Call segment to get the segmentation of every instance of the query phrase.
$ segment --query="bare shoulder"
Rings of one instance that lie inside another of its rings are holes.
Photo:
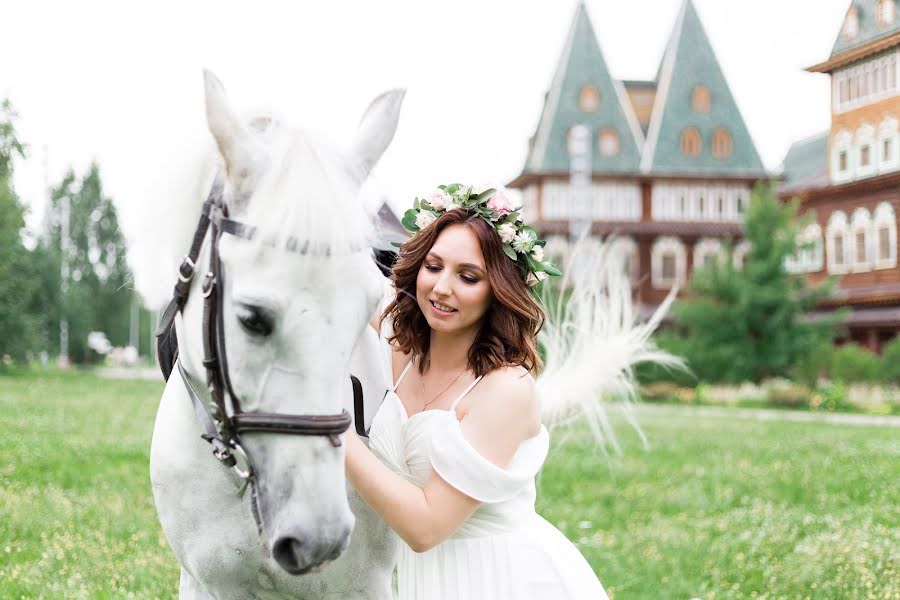
[[[524,437],[529,437],[539,431],[541,423],[539,407],[534,388],[534,383],[527,370],[518,366],[511,366],[497,369],[486,375],[475,389],[479,392],[472,400],[469,411],[483,421],[500,423],[504,426],[520,430]]]

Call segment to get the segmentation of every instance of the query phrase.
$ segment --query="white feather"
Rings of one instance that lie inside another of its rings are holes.
[[[658,349],[650,338],[675,299],[677,288],[673,289],[647,322],[638,322],[633,305],[630,283],[621,270],[621,262],[610,254],[610,239],[598,247],[583,239],[573,246],[556,301],[551,299],[546,285],[544,298],[548,316],[539,338],[545,349],[545,367],[536,381],[536,393],[541,402],[542,417],[547,428],[579,420],[586,422],[605,454],[609,446],[621,453],[608,410],[613,406],[621,411],[646,445],[646,439],[632,411],[632,404],[638,397],[633,367],[642,362],[653,362],[672,368],[686,368],[683,359]]]

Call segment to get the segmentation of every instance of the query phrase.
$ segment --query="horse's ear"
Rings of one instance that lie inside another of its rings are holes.
[[[227,176],[230,182],[239,190],[251,180],[258,167],[258,153],[251,133],[228,103],[223,86],[217,77],[209,71],[204,70],[206,112],[208,127],[217,145],[224,162]]]
[[[385,92],[374,99],[366,111],[362,119],[357,133],[355,145],[355,154],[367,175],[380,158],[393,138],[398,122],[400,109],[405,93],[405,89],[395,89]]]

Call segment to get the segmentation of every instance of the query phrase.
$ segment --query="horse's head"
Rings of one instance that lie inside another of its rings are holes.
[[[230,218],[255,229],[252,239],[222,234],[219,244],[222,269],[220,292],[228,379],[242,411],[301,415],[337,415],[350,388],[348,364],[352,350],[382,294],[382,279],[371,255],[371,224],[359,199],[359,187],[394,135],[403,91],[389,92],[375,99],[363,118],[354,147],[342,153],[312,134],[283,127],[272,119],[240,120],[230,106],[216,77],[206,73],[206,105],[208,125],[219,151],[225,180],[224,196]],[[346,496],[343,451],[325,436],[246,432],[239,437],[254,469],[254,485],[263,539],[275,560],[289,573],[302,574],[337,557],[347,547],[354,520]]]

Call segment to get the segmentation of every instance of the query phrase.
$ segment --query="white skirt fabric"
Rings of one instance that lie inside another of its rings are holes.
[[[588,563],[564,535],[535,513],[518,531],[472,538],[449,539],[428,551],[418,555],[404,545],[398,565],[398,589],[401,600],[607,600],[607,595]]]
[[[481,505],[451,537],[429,551],[417,554],[403,544],[398,565],[399,600],[607,600],[607,595],[590,566],[577,549],[563,534],[534,511],[535,493],[534,477],[543,463],[549,447],[549,435],[543,427],[539,435],[523,442],[505,470],[484,458],[465,440],[454,411],[431,410],[409,417],[396,393],[389,391],[373,421],[370,433],[370,448],[390,468],[421,488],[433,472],[467,495],[480,501]]]

